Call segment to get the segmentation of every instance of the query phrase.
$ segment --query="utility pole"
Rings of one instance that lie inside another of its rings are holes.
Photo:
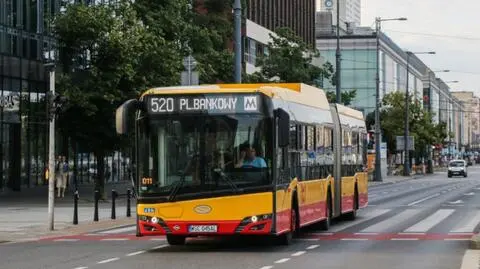
[[[49,108],[49,116],[50,120],[49,125],[49,164],[48,173],[49,177],[48,198],[48,214],[49,230],[52,231],[54,230],[54,213],[55,191],[55,120],[56,114],[51,115],[53,111]],[[50,91],[49,89],[50,99],[55,97],[55,63],[49,63],[44,66],[49,69],[49,83]],[[48,105],[52,105],[49,98]]]
[[[409,63],[410,55],[415,54],[435,54],[437,53],[433,51],[427,52],[416,52],[406,51],[407,57],[407,67],[406,88],[405,99],[404,130],[404,176],[409,176],[411,172],[410,171],[410,146],[408,136],[409,138],[409,106],[410,102],[409,85],[409,77],[410,67]]]
[[[379,85],[380,81],[379,74],[379,68],[380,60],[379,62],[380,52],[380,39],[379,41],[381,20],[378,16],[375,21],[376,25],[376,87],[375,110],[375,181],[382,181],[381,166],[381,157],[380,153],[381,147],[381,139],[380,134],[381,136],[380,121],[380,92]]]
[[[375,17],[376,31],[376,87],[375,110],[375,181],[382,181],[381,164],[381,138],[380,115],[380,79],[379,75],[380,63],[380,39],[381,21],[406,21],[407,19],[403,17],[399,18],[387,19],[382,19],[379,17]]]
[[[235,30],[235,82],[237,83],[241,83],[242,81],[242,60],[241,62],[242,54],[241,29],[242,19],[241,21],[242,12],[241,1],[239,0],[235,0],[234,4],[234,8]]]
[[[405,104],[404,125],[404,176],[408,176],[410,175],[410,171],[409,142],[408,138],[409,134],[409,66],[410,52],[406,52],[407,56],[407,70],[406,83]]]
[[[341,63],[340,39],[340,18],[339,20],[340,14],[340,0],[337,0],[336,7],[337,7],[336,14],[337,14],[336,19],[336,25],[337,23],[336,30],[337,45],[336,52],[336,103],[340,104],[341,102],[341,81],[340,77]]]

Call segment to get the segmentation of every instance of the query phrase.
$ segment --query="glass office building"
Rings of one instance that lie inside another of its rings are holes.
[[[365,116],[375,110],[376,89],[377,51],[376,37],[373,29],[366,27],[357,27],[355,32],[341,35],[341,90],[344,91],[356,90],[357,96],[350,106],[363,111]],[[379,84],[380,98],[382,99],[385,95],[395,91],[405,92],[407,80],[407,54],[385,35],[380,34],[379,69]],[[423,84],[422,79],[425,75],[421,72],[425,65],[414,55],[412,55],[408,57],[409,71],[409,90],[410,94],[415,94],[416,99],[423,103]],[[317,48],[322,56],[335,67],[336,59],[336,37],[332,35],[327,35],[323,36],[317,36]],[[324,81],[324,89],[328,91],[335,91],[335,86],[328,81]]]
[[[0,185],[0,190],[7,188],[19,191],[22,185],[32,186],[41,184],[45,184],[44,175],[48,151],[48,121],[46,117],[46,109],[45,94],[48,89],[48,75],[45,71],[43,64],[44,51],[50,50],[54,45],[54,41],[48,34],[51,29],[51,20],[60,7],[60,0],[0,0],[0,132]]]

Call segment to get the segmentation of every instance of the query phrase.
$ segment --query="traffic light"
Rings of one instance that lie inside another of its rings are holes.
[[[56,92],[53,96],[50,92],[47,93],[48,99],[48,107],[49,121],[53,120],[53,118],[58,116],[62,111],[62,109],[66,103],[67,102],[67,98],[57,93]]]

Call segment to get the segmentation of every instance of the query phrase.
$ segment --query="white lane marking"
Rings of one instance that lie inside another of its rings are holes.
[[[391,211],[391,209],[377,209],[375,210],[366,212],[364,216],[358,216],[358,219],[354,222],[346,222],[336,226],[332,227],[331,231],[333,232],[337,232],[346,229],[350,227],[370,220],[374,218],[387,213]]]
[[[385,220],[375,224],[366,228],[359,232],[382,232],[387,230],[393,226],[394,226],[404,221],[409,219],[415,215],[416,215],[419,210],[415,209],[408,209],[398,214],[393,216]]]
[[[128,238],[105,238],[101,239],[101,241],[126,241],[130,239]]]
[[[445,238],[444,241],[468,241],[471,239],[465,238]]]
[[[141,251],[133,252],[126,255],[127,256],[133,256],[145,253],[147,251],[143,250]]]
[[[76,269],[87,269],[89,267],[75,267],[77,268],[73,268]]]
[[[438,196],[441,194],[437,193],[436,194],[428,196],[419,200],[413,202],[407,205],[410,206],[415,205],[417,204],[425,201]]]
[[[264,266],[259,269],[270,269],[274,267],[272,266]]]
[[[450,204],[461,204],[464,202],[461,200],[457,200],[452,202],[447,202]]]
[[[426,232],[433,227],[451,215],[455,210],[451,209],[440,209],[438,211],[426,218],[412,226],[406,229],[405,232]]]
[[[299,251],[297,252],[292,254],[291,256],[295,257],[300,256],[306,253],[306,251]]]
[[[416,241],[420,239],[417,238],[391,238],[392,241]]]
[[[97,264],[102,264],[115,261],[119,260],[119,258],[117,257],[109,259],[108,259],[101,261],[97,262]]]
[[[169,245],[161,245],[153,247],[152,246],[151,250],[155,250],[167,247]]]
[[[370,232],[360,232],[356,233],[353,234],[357,235],[378,235],[378,233]]]
[[[120,228],[113,229],[101,232],[98,233],[102,234],[109,234],[122,233],[127,232],[134,231],[136,230],[136,226],[134,225],[132,226],[131,226]]]
[[[480,257],[480,250],[476,250],[468,249],[465,253],[462,260],[461,269],[477,269]]]
[[[472,196],[476,194],[473,192],[469,192],[471,193],[466,193],[463,195],[468,196]]]
[[[331,232],[315,232],[313,233],[308,233],[312,235],[325,236],[329,236],[335,234]]]
[[[457,232],[459,233],[455,232],[451,232],[447,234],[450,235],[472,235],[475,233],[471,232]]]
[[[306,248],[307,250],[311,250],[316,248],[320,246],[318,245],[312,245]]]
[[[366,241],[369,239],[367,238],[343,238],[340,240],[349,241]]]
[[[468,212],[470,213],[463,219],[467,221],[460,221],[458,225],[449,232],[456,233],[464,233],[473,232],[475,228],[478,224],[480,221],[480,211],[476,211],[472,212]]]
[[[65,238],[61,239],[56,239],[52,241],[59,242],[75,242],[81,240],[79,239],[74,239]]]
[[[290,260],[290,258],[284,258],[279,260],[278,260],[273,263],[284,263]]]

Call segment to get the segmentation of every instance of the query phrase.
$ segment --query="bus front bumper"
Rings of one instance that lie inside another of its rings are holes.
[[[140,216],[138,223],[140,234],[145,236],[152,235],[165,235],[170,234],[174,235],[195,236],[202,236],[209,235],[213,236],[218,235],[262,235],[271,234],[272,228],[272,214],[264,214],[260,215],[247,217],[242,220],[213,220],[209,221],[169,220],[164,220],[160,218],[154,217]]]

